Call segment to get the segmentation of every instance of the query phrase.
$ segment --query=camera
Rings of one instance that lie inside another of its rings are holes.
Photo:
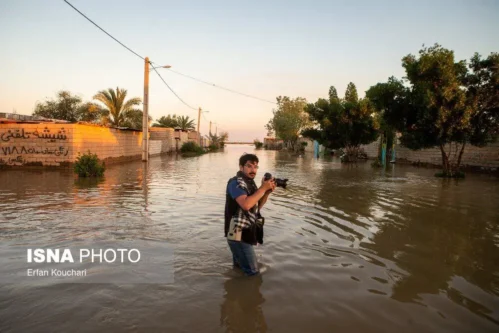
[[[285,189],[286,188],[288,179],[286,179],[274,178],[275,182],[277,187],[281,187]],[[272,175],[269,173],[265,173],[264,178],[265,182],[266,181],[272,178]]]

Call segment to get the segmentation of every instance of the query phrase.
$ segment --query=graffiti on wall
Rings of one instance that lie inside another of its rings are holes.
[[[40,162],[33,162],[33,157],[36,157],[35,161],[48,156],[53,156],[61,158],[68,156],[70,148],[65,146],[68,139],[64,126],[52,131],[46,126],[42,129],[27,130],[24,128],[12,128],[0,133],[0,166],[7,166],[26,165],[32,163],[42,163]],[[59,142],[61,145],[57,147],[46,147],[47,142]],[[17,140],[25,140],[20,142]]]
[[[32,136],[41,139],[48,140],[48,142],[54,142],[57,140],[67,140],[67,136],[64,127],[60,128],[57,133],[51,133],[49,129],[46,127],[40,132],[36,129],[32,132],[21,129],[10,129],[0,135],[0,140],[3,142],[8,142],[12,139],[30,139]]]
[[[0,166],[5,165],[22,165],[26,164],[26,160],[21,157],[23,156],[18,156],[15,158],[11,158],[5,159],[1,157],[0,158]]]
[[[66,148],[62,146],[58,148],[52,149],[47,148],[43,149],[33,148],[35,147],[16,146],[11,147],[1,147],[1,152],[2,150],[3,155],[8,155],[31,154],[37,154],[48,155],[63,156],[63,157],[67,156],[69,152],[69,148]]]

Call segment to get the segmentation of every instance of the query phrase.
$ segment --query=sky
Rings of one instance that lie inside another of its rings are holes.
[[[68,0],[77,8],[114,37],[140,55],[159,65],[170,65],[172,70],[265,100],[274,101],[277,96],[304,97],[310,102],[326,97],[330,86],[335,85],[341,98],[349,82],[354,82],[361,98],[370,86],[386,81],[391,75],[401,78],[405,75],[400,60],[407,54],[417,54],[423,45],[438,43],[455,52],[456,59],[469,59],[476,51],[484,56],[499,51],[499,1],[491,0],[392,1],[278,0],[231,1],[101,0]],[[127,89],[129,97],[143,97],[144,61],[117,43],[85,19],[62,0],[0,0],[0,112],[16,112],[20,114],[32,114],[36,103],[55,98],[57,91],[67,90],[89,102],[99,90],[118,87]],[[229,141],[252,141],[256,138],[262,140],[266,134],[265,125],[271,117],[275,104],[245,97],[192,80],[165,69],[158,69],[166,82],[190,107],[182,103],[166,86],[154,72],[150,73],[149,113],[154,120],[169,114],[185,115],[197,120],[197,107],[207,111],[201,119],[201,134],[208,134],[209,121],[213,121],[212,130],[226,130],[229,134]]]

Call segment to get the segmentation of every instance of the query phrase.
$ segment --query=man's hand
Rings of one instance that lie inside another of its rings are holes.
[[[268,180],[265,180],[265,178],[262,178],[261,188],[265,189],[266,192],[271,192],[275,189],[276,185],[275,180],[272,178]]]
[[[243,210],[249,210],[259,202],[260,209],[266,201],[270,193],[274,190],[276,186],[275,179],[270,179],[266,181],[262,178],[262,183],[259,189],[253,194],[251,196],[243,195],[238,196],[235,200]]]

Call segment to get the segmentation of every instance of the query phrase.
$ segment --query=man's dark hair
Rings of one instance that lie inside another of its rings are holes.
[[[244,166],[248,161],[255,163],[255,162],[258,163],[259,161],[257,156],[253,154],[245,154],[241,156],[239,160],[239,164],[240,166]]]

